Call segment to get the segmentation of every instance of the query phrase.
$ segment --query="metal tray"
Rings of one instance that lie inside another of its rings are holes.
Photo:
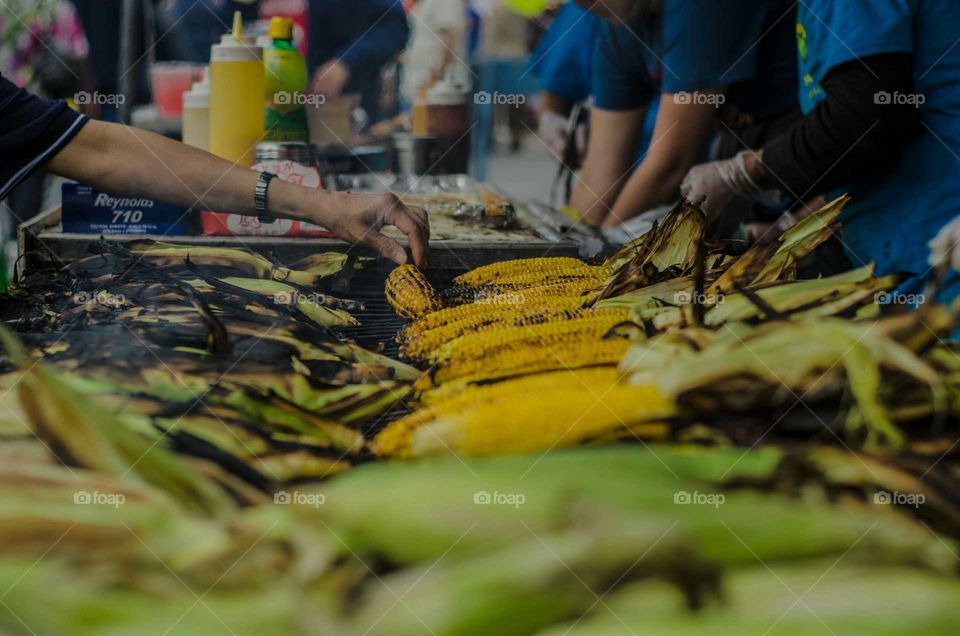
[[[550,241],[538,238],[531,233],[512,240],[510,236],[495,241],[445,240],[432,240],[428,275],[439,284],[445,284],[451,278],[467,270],[503,260],[548,256],[577,256],[577,244],[571,241]],[[35,267],[53,264],[65,264],[88,255],[88,248],[99,236],[60,232],[60,209],[56,208],[36,216],[18,227],[18,250],[17,273],[21,275]],[[121,243],[145,239],[152,239],[191,245],[243,247],[281,261],[295,260],[320,251],[350,252],[366,256],[376,256],[366,248],[354,248],[338,239],[322,239],[267,237],[161,236],[125,235],[108,235],[110,239]],[[377,269],[387,273],[394,267],[384,259],[379,259]]]

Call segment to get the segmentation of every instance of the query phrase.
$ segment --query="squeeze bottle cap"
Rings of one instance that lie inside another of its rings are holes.
[[[223,35],[220,42],[211,48],[211,62],[221,62],[244,61],[262,60],[263,51],[262,47],[256,46],[252,37],[243,36],[242,18],[240,12],[235,12],[233,31]]]
[[[206,73],[202,81],[193,83],[191,90],[185,93],[183,98],[184,108],[192,108],[196,109],[209,108],[210,98],[210,86],[209,73]]]
[[[285,40],[292,40],[293,36],[293,20],[288,17],[273,17],[270,22],[269,33],[270,38]]]

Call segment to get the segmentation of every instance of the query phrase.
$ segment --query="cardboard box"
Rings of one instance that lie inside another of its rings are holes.
[[[86,185],[75,183],[63,183],[62,188],[62,227],[64,232],[94,234],[131,234],[186,235],[189,229],[187,212],[182,208],[142,198],[118,196],[108,194]]]

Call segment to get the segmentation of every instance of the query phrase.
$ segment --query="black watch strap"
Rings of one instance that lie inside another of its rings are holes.
[[[268,191],[270,182],[278,175],[268,172],[260,172],[255,189],[255,208],[258,218],[261,222],[272,222],[272,218],[268,213]]]

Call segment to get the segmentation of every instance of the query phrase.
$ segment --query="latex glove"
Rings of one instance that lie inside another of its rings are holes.
[[[554,158],[559,161],[563,158],[566,142],[568,123],[567,118],[555,112],[549,110],[545,110],[540,113],[538,129],[538,135],[542,141],[547,147]]]
[[[751,177],[746,166],[746,156],[752,152],[745,149],[732,159],[695,166],[688,174],[680,186],[681,193],[692,202],[701,204],[708,220],[715,221],[723,217],[733,208],[745,208],[744,204],[751,204],[758,201],[768,205],[773,205],[780,199],[779,192],[763,190]]]
[[[314,93],[330,96],[337,96],[341,94],[349,81],[350,77],[350,70],[344,63],[339,60],[335,59],[328,62],[316,70],[313,77],[311,88]]]
[[[937,235],[929,244],[930,250],[929,264],[933,267],[938,267],[946,263],[956,270],[960,271],[960,217],[943,227]]]

